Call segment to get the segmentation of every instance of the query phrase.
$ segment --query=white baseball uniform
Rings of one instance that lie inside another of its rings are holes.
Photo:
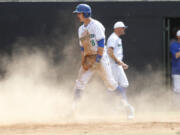
[[[100,68],[94,69],[92,69],[84,70],[82,66],[81,66],[78,77],[76,81],[75,89],[78,89],[83,90],[90,79],[95,72],[97,71],[97,72],[103,80],[110,91],[111,90],[115,90],[118,86],[117,82],[114,80],[111,69],[109,61],[109,59],[105,50],[107,49],[105,48],[104,47],[104,52],[102,58],[100,62]],[[90,35],[90,39],[91,43],[90,49],[92,50],[92,54],[97,54],[98,46],[97,41],[102,40],[100,39],[105,39],[105,29],[103,25],[98,21],[94,19],[92,19],[92,17],[90,22],[86,27],[84,24],[80,26],[78,31],[79,39],[80,39],[85,31],[88,31]],[[83,47],[83,46],[80,40],[80,46]]]
[[[129,83],[123,68],[121,65],[116,64],[116,62],[109,56],[111,67],[113,74],[113,75],[115,79],[121,87],[125,87],[125,88],[129,86]],[[107,46],[108,48],[112,47],[113,48],[113,52],[116,58],[121,61],[123,60],[123,50],[122,41],[120,37],[119,37],[113,32],[109,37],[107,41]]]
[[[180,93],[180,82],[179,84],[180,80],[180,75],[176,74],[174,74],[173,76],[172,74],[173,83],[173,87],[175,92]]]

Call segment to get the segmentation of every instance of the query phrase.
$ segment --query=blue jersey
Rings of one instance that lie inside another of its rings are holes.
[[[172,55],[172,74],[180,74],[180,58],[176,58],[176,53],[179,52],[180,52],[180,43],[179,43],[176,41],[174,42],[170,45],[170,51]]]

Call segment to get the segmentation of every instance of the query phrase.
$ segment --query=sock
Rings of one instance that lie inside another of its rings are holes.
[[[120,86],[118,86],[115,91],[116,96],[117,95],[121,95],[123,97],[121,98],[127,101],[126,91],[125,88],[124,88]]]
[[[74,100],[79,100],[81,98],[82,94],[82,90],[78,89],[75,89],[74,98]]]

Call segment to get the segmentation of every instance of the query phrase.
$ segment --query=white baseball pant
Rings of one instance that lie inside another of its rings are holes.
[[[173,83],[173,90],[178,93],[180,93],[180,75],[172,75]]]
[[[129,83],[126,75],[124,71],[123,67],[113,62],[111,62],[111,67],[114,78],[117,82],[119,86],[120,85],[122,87],[127,88],[129,85]]]

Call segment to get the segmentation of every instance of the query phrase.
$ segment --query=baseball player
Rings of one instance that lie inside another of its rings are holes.
[[[170,46],[170,51],[172,55],[172,74],[173,84],[173,88],[175,93],[180,94],[180,30],[178,30],[176,34],[178,41],[173,42]]]
[[[85,4],[79,4],[73,12],[77,15],[77,17],[81,23],[83,23],[79,28],[78,33],[80,46],[81,54],[81,65],[78,77],[76,81],[74,98],[75,102],[74,106],[76,106],[76,102],[80,99],[85,86],[88,82],[95,72],[97,72],[103,80],[108,89],[115,92],[122,96],[123,93],[121,87],[120,88],[115,80],[114,80],[109,62],[109,59],[106,52],[105,43],[105,29],[103,25],[98,21],[92,18],[91,17],[91,8],[89,5]]]
[[[128,80],[124,71],[124,69],[128,69],[128,65],[123,62],[123,50],[122,41],[120,37],[121,36],[125,34],[125,28],[126,30],[127,26],[125,26],[123,22],[119,21],[114,24],[114,31],[109,37],[107,41],[108,55],[109,55],[110,63],[113,75],[119,86],[120,87],[121,87],[124,97],[122,101],[123,102],[125,107],[130,108],[130,113],[133,114],[128,117],[133,118],[134,116],[134,109],[127,101],[126,94],[126,90],[125,90],[129,85],[129,84]]]

